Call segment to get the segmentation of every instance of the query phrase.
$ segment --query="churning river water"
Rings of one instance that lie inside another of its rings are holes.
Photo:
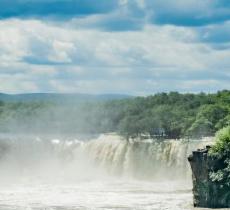
[[[123,140],[117,135],[102,135],[96,138],[86,141],[81,141],[76,139],[60,138],[41,138],[33,136],[1,136],[0,145],[0,210],[156,210],[193,210],[192,195],[191,172],[187,161],[187,157],[195,148],[202,148],[212,140],[188,141],[178,141],[174,140],[161,142],[156,142],[151,140],[127,142]]]

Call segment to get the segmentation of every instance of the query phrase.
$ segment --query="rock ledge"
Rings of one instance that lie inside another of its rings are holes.
[[[214,208],[225,208],[230,207],[230,201],[229,196],[230,188],[224,187],[223,183],[213,182],[209,177],[210,171],[217,171],[223,167],[224,161],[216,160],[212,158],[208,155],[208,152],[211,147],[206,145],[206,148],[201,150],[193,151],[192,155],[187,158],[190,163],[192,171],[193,189],[193,199],[195,207]]]

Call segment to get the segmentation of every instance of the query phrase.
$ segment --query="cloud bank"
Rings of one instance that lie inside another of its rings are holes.
[[[1,0],[0,5],[0,92],[16,93],[23,92],[70,92],[93,93],[122,93],[138,95],[145,95],[163,91],[197,92],[202,91],[211,92],[222,89],[229,89],[230,71],[230,5],[229,1],[203,0],[205,1],[191,0],[186,1],[178,0],[174,1],[164,0],[158,1],[142,0],[124,1],[103,0],[93,1],[87,0],[83,2],[79,0]]]

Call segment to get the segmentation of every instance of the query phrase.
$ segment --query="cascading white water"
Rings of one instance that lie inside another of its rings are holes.
[[[96,165],[106,170],[110,175],[117,175],[130,176],[136,178],[147,179],[162,178],[162,174],[166,178],[169,171],[170,171],[169,177],[180,178],[186,178],[190,172],[187,157],[194,149],[203,148],[208,144],[212,144],[212,139],[204,140],[170,140],[166,141],[142,140],[129,142],[116,135],[102,135],[97,139],[89,142],[83,145],[83,149],[90,159],[94,161]]]
[[[180,140],[161,141],[147,140],[141,141],[137,140],[128,142],[117,135],[102,135],[97,138],[86,141],[72,140],[65,138],[54,139],[46,137],[44,138],[19,136],[1,137],[0,146],[0,171],[1,175],[0,184],[0,210],[20,210],[31,209],[42,210],[44,209],[55,210],[61,209],[66,210],[80,209],[78,210],[130,209],[135,209],[139,210],[146,209],[171,209],[184,210],[192,209],[192,201],[190,171],[187,160],[187,157],[193,149],[202,148],[206,145],[212,143],[212,139],[206,140],[198,140],[190,141]]]
[[[171,140],[163,141],[145,140],[127,141],[116,135],[106,135],[102,135],[95,139],[86,142],[75,140],[58,140],[60,139],[43,140],[39,138],[29,139],[25,140],[25,139],[12,140],[8,142],[9,150],[1,162],[2,165],[6,165],[7,161],[8,161],[15,166],[19,166],[27,170],[27,166],[30,168],[37,168],[36,171],[40,169],[41,171],[45,167],[50,168],[49,164],[57,170],[61,167],[64,169],[71,166],[71,170],[75,171],[82,170],[87,167],[104,173],[104,174],[129,177],[141,179],[153,179],[161,177],[167,178],[168,173],[171,178],[186,178],[190,173],[187,158],[192,151],[196,149],[205,147],[205,145],[213,143],[211,140],[193,140],[189,141],[181,140]],[[2,150],[2,157],[4,152]]]

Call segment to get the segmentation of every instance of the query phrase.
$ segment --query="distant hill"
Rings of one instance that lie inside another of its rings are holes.
[[[17,102],[44,101],[57,102],[61,103],[66,102],[72,103],[76,102],[95,101],[117,100],[120,99],[130,98],[132,97],[128,95],[116,94],[103,94],[99,95],[87,94],[69,94],[49,93],[36,93],[16,94],[10,94],[0,93],[0,101],[9,102]]]

